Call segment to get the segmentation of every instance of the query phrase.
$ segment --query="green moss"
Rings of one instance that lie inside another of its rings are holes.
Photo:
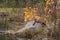
[[[43,31],[43,27],[41,27],[37,29],[37,32],[42,33]]]
[[[60,15],[59,16],[58,14],[57,19],[60,19]]]

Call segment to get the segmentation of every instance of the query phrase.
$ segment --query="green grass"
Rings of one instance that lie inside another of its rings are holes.
[[[20,11],[20,8],[0,8],[0,12],[9,12],[10,13],[15,12],[16,13]]]

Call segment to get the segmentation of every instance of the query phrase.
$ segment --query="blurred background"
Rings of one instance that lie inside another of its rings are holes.
[[[25,26],[26,23],[24,22],[24,8],[26,8],[26,7],[31,7],[32,10],[33,8],[38,8],[37,13],[38,15],[41,16],[42,18],[44,18],[45,12],[44,9],[46,7],[46,1],[45,0],[0,0],[0,40],[20,40],[20,39],[17,39],[18,37],[21,36],[18,32],[18,35],[17,34],[15,35],[15,34],[9,34],[7,33],[6,35],[5,32],[6,30],[9,30],[11,33],[12,31],[17,31],[19,29],[23,28]],[[56,15],[56,25],[55,26],[56,26],[56,29],[53,30],[55,32],[53,34],[55,34],[53,35],[54,37],[48,36],[49,40],[55,40],[56,37],[58,40],[60,40],[60,0],[56,0],[57,3],[57,5],[56,5],[56,13],[57,15]],[[46,36],[46,35],[42,34],[42,31],[44,31],[44,30],[42,30],[43,28],[38,29],[38,33],[37,33],[38,38],[36,37],[36,40],[41,40],[41,38],[43,36],[44,39],[44,36]],[[32,33],[31,33],[31,31],[27,31],[27,33],[26,34],[24,33],[22,34],[22,36],[27,35],[30,32],[31,34],[34,34],[32,30]],[[33,39],[30,40],[35,40],[35,37]],[[27,39],[22,39],[22,40],[27,40]],[[57,35],[57,36],[54,36],[54,35]],[[23,35],[23,34],[25,34]],[[12,35],[14,35],[12,36]],[[53,17],[53,16],[52,16]],[[54,19],[55,20],[55,19]],[[35,31],[35,30],[34,31]],[[56,32],[55,31],[56,31]],[[51,33],[51,32],[50,32]],[[47,33],[46,33],[47,34]],[[41,35],[42,34],[42,35]],[[29,36],[29,35],[28,35]],[[39,35],[39,36],[38,35]],[[28,38],[28,37],[27,37]],[[57,38],[58,37],[58,38]],[[39,38],[40,38],[40,39]]]

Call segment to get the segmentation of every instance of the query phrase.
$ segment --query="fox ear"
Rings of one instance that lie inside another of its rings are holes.
[[[46,26],[47,25],[43,22],[42,21],[42,25]]]
[[[35,25],[35,22],[32,24]]]

